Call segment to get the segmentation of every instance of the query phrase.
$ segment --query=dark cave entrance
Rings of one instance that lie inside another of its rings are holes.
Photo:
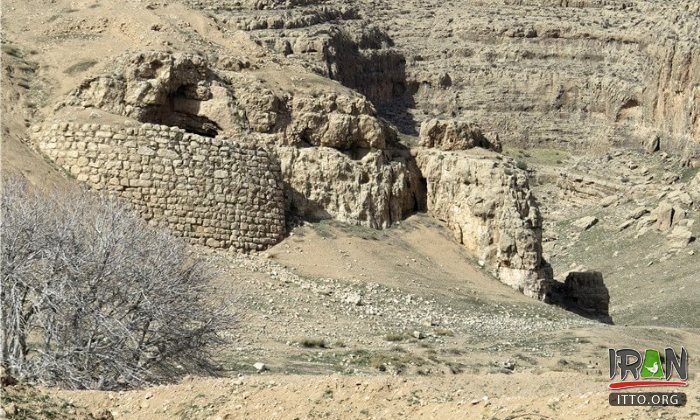
[[[419,179],[414,203],[414,207],[413,211],[417,213],[420,212],[427,212],[427,179],[421,176]]]
[[[153,105],[147,108],[141,115],[139,119],[141,122],[158,124],[170,126],[176,126],[183,129],[188,132],[212,138],[218,135],[220,128],[218,124],[205,116],[199,114],[201,103],[207,99],[200,97],[196,94],[196,85],[182,85],[169,95],[167,99],[163,105]]]

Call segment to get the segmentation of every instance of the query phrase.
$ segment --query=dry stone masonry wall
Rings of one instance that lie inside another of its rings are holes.
[[[138,125],[134,127],[62,123],[33,128],[34,141],[42,152],[78,179],[95,189],[115,192],[128,201],[152,224],[169,227],[175,234],[189,239],[192,243],[216,247],[231,247],[241,251],[261,250],[278,242],[284,234],[285,225],[283,185],[279,163],[266,149],[218,138],[210,138],[188,133],[179,128],[150,124]]]

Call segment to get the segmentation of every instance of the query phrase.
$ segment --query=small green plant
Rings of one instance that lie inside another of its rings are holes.
[[[449,368],[451,373],[454,374],[458,374],[463,372],[466,365],[462,363],[456,362],[445,362],[446,366]]]
[[[327,239],[335,239],[335,235],[333,231],[333,227],[330,221],[326,220],[322,220],[312,225],[317,234],[321,237]]]
[[[398,373],[402,372],[409,366],[414,366],[418,367],[426,365],[428,362],[423,358],[409,352],[403,353],[378,353],[371,356],[369,360],[369,366],[383,372],[391,369]]]
[[[684,168],[681,172],[680,182],[688,182],[694,178],[696,174],[700,172],[700,167],[696,168]]]
[[[420,138],[417,136],[408,135],[404,134],[399,134],[399,141],[410,148],[419,146],[420,144]]]
[[[2,45],[2,52],[11,56],[18,58],[22,58],[22,54],[21,50],[13,46],[5,44],[6,45]]]

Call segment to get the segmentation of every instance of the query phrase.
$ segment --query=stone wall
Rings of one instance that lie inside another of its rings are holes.
[[[285,228],[284,195],[279,162],[266,149],[237,143],[226,139],[205,137],[188,133],[179,128],[150,124],[139,124],[134,127],[61,123],[32,128],[34,142],[42,152],[80,181],[95,189],[115,192],[128,201],[152,224],[166,227],[176,234],[189,239],[192,243],[216,247],[230,247],[242,251],[262,250],[282,239]]]

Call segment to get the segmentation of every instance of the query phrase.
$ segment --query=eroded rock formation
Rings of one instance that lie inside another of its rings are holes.
[[[232,127],[235,123],[232,119],[236,114],[231,107],[234,103],[230,93],[222,83],[214,78],[204,58],[195,55],[183,54],[172,54],[154,51],[118,58],[114,65],[114,72],[84,81],[70,96],[66,101],[67,105],[98,108],[112,113],[129,117],[144,122],[177,126],[192,132],[214,137],[222,127]]]
[[[543,258],[541,246],[542,220],[536,203],[529,189],[527,176],[525,172],[515,167],[514,163],[490,152],[440,151],[427,149],[417,151],[416,161],[427,182],[427,209],[429,214],[446,222],[457,240],[479,259],[480,264],[488,266],[501,281],[529,296],[542,299],[548,291],[548,282],[553,277]]]
[[[337,150],[329,148],[306,148],[278,147],[277,152],[279,156],[286,185],[288,206],[293,213],[312,220],[335,219],[353,224],[359,224],[378,229],[387,228],[416,211],[424,210],[425,191],[420,179],[420,175],[414,163],[407,159],[390,158],[386,152],[378,150],[363,152],[363,156],[352,157]]]
[[[497,142],[490,142],[484,135],[478,125],[463,121],[431,119],[423,122],[420,131],[420,145],[424,147],[435,148],[446,151],[453,150],[465,150],[477,147],[501,151],[501,145]]]
[[[597,319],[603,322],[612,323],[612,320],[609,314],[610,296],[608,289],[603,280],[601,272],[591,271],[589,272],[569,272],[563,283],[557,282],[553,283],[548,298],[551,302],[562,306],[570,310],[577,312],[586,317]]]
[[[490,139],[497,133],[505,144],[575,147],[603,150],[616,145],[643,147],[650,139],[659,136],[658,149],[683,155],[687,164],[697,164],[700,153],[700,92],[699,5],[696,0],[654,1],[466,0],[452,4],[437,1],[369,2],[331,0],[267,4],[263,7],[244,3],[229,4],[223,0],[208,3],[221,21],[247,31],[287,57],[363,93],[378,106],[378,110],[405,133],[415,134],[421,122],[432,118],[477,120]],[[276,23],[252,25],[232,24],[242,20]],[[337,12],[319,14],[320,9]],[[354,8],[356,13],[340,13]]]

